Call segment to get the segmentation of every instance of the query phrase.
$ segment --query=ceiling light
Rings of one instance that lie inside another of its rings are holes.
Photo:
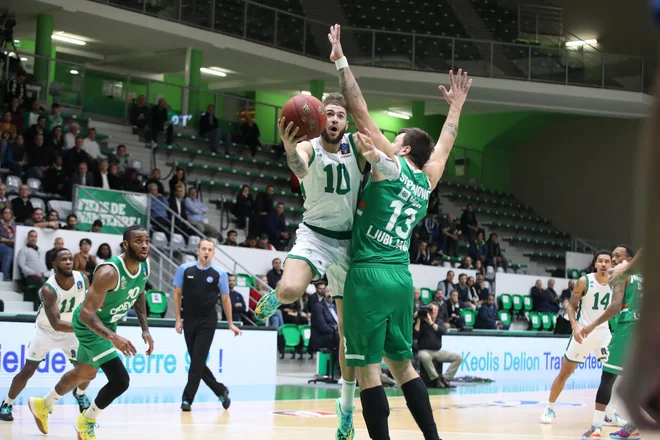
[[[20,57],[20,61],[24,62],[28,61],[28,58],[24,57]]]
[[[590,40],[586,40],[570,41],[565,43],[566,48],[567,47],[579,47],[585,45],[591,45],[596,44],[598,43],[596,39],[588,39]]]
[[[390,116],[402,119],[409,120],[410,118],[410,116],[405,114],[391,111],[387,111],[387,114]]]
[[[52,35],[52,39],[77,45],[83,46],[87,44],[86,42],[80,39],[71,37],[65,36],[60,33],[57,33]]]
[[[303,95],[311,96],[311,92],[307,91],[301,91],[300,93]]]
[[[227,75],[226,73],[215,69],[216,68],[209,68],[201,67],[200,70],[203,73],[221,77],[226,77]]]
[[[77,70],[73,69],[71,69],[70,72],[70,74],[75,75],[79,74],[79,72]]]

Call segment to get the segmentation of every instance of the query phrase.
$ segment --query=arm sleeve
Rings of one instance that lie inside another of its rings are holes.
[[[173,282],[173,286],[177,288],[182,288],[183,284],[183,279],[185,270],[184,265],[180,265],[175,275],[174,281]]]
[[[372,162],[369,157],[367,160],[375,170],[377,170],[383,174],[387,180],[398,180],[401,173],[401,169],[400,165],[399,160],[394,160],[390,159],[387,155],[379,150],[376,150],[380,158],[379,162]]]
[[[220,274],[218,286],[221,295],[225,295],[229,294],[228,277],[227,273],[223,271]]]

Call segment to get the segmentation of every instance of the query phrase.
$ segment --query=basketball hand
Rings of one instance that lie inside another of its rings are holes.
[[[175,327],[176,332],[179,334],[181,334],[183,329],[183,324],[181,320],[176,320]]]
[[[370,136],[370,131],[364,127],[363,132],[357,132],[358,146],[358,151],[363,151],[362,155],[371,163],[376,163],[380,161],[380,156]]]
[[[149,346],[146,352],[146,355],[149,356],[153,353],[154,347],[154,341],[152,337],[148,331],[146,331],[142,333],[142,337],[145,343]]]
[[[609,282],[610,286],[613,282],[619,281],[622,277],[624,279],[627,274],[627,269],[629,268],[629,264],[627,261],[623,261],[609,271]]]
[[[334,62],[340,59],[344,56],[342,48],[340,41],[340,25],[338,24],[333,25],[335,26],[331,26],[328,36],[329,41],[332,46],[330,57],[330,61]]]
[[[586,339],[589,334],[594,330],[594,328],[591,324],[582,328],[581,335],[583,339]]]
[[[582,329],[578,324],[574,325],[572,329],[573,331],[573,336],[575,340],[578,344],[581,344],[583,341],[582,333]]]
[[[472,84],[472,79],[468,79],[468,74],[460,69],[455,77],[453,70],[449,70],[449,79],[450,87],[449,91],[442,85],[438,87],[442,92],[445,99],[449,105],[455,105],[462,106],[466,99],[469,90]]]
[[[293,122],[290,122],[285,128],[285,119],[283,116],[278,123],[280,135],[280,139],[281,138],[287,151],[292,151],[296,149],[297,144],[303,141],[307,137],[305,136],[295,137],[299,130],[299,127],[293,127]]]
[[[231,323],[229,323],[229,328],[234,334],[234,336],[240,336],[242,333],[240,329]]]
[[[137,350],[133,345],[131,341],[116,334],[111,340],[112,343],[115,347],[121,353],[125,356],[132,356],[137,354]]]

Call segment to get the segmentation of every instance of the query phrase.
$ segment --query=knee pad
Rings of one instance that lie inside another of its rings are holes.
[[[617,375],[604,371],[602,373],[601,380],[596,396],[596,403],[604,405],[608,405],[611,399],[612,392],[615,381],[616,381]]]

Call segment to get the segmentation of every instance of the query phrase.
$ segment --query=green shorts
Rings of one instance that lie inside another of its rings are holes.
[[[113,344],[109,341],[97,335],[87,328],[85,324],[80,321],[78,314],[74,314],[72,321],[72,325],[74,329],[74,333],[79,342],[77,357],[77,362],[87,364],[95,368],[99,369],[103,364],[119,355]],[[117,324],[105,324],[109,329],[116,332]]]
[[[627,355],[628,349],[632,344],[637,321],[630,321],[628,322],[618,323],[608,348],[609,350],[609,357],[607,361],[603,363],[603,370],[609,373],[619,375],[623,374],[623,367]]]
[[[402,361],[413,358],[412,348],[414,291],[412,277],[407,266],[381,265],[365,265],[351,266],[347,275],[344,293],[343,320],[346,359],[348,366],[362,367],[369,364],[381,364],[383,356],[396,361]]]

